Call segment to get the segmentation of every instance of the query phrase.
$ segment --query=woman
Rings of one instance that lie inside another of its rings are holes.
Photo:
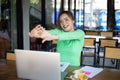
[[[80,54],[83,46],[84,40],[84,35],[85,35],[83,31],[79,29],[75,29],[74,25],[75,21],[73,16],[71,12],[67,11],[64,11],[60,13],[58,18],[58,22],[59,28],[58,28],[51,30],[45,30],[42,26],[38,25],[33,29],[32,29],[30,33],[29,31],[29,36],[31,37],[40,38],[44,39],[42,41],[42,43],[46,42],[44,41],[57,40],[57,47],[56,49],[58,53],[59,51],[60,55],[61,62],[69,62],[71,66],[80,66]]]

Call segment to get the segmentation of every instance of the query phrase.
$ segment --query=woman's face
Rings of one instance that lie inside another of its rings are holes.
[[[62,14],[60,17],[60,25],[63,30],[67,32],[71,32],[74,31],[74,20],[73,20],[66,14]]]

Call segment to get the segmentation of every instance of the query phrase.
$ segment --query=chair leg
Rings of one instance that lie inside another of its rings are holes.
[[[96,57],[96,52],[94,56],[94,61],[93,66],[96,67],[97,66]]]
[[[97,55],[96,64],[97,67],[99,67],[100,59],[99,55]]]
[[[103,57],[103,66],[102,66],[104,69],[105,65],[105,57]]]
[[[119,60],[116,60],[116,67],[114,68],[119,69],[119,68],[120,64],[119,66],[120,62]]]
[[[115,59],[111,59],[111,63],[114,64],[115,64]]]
[[[118,60],[118,69],[120,69],[120,60]]]
[[[97,59],[96,63],[97,67],[101,66],[99,65],[100,61],[100,55],[99,57],[100,47],[97,52],[97,57],[96,61]]]
[[[83,52],[81,52],[80,62],[80,66],[83,66]]]

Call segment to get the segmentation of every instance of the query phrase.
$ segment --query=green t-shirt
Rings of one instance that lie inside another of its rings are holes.
[[[63,62],[69,62],[71,66],[80,66],[80,56],[84,41],[84,37],[85,35],[83,31],[79,29],[78,29],[73,32],[66,32],[62,30],[56,29],[52,29],[54,30],[48,30],[48,32],[52,33],[50,34],[55,34],[59,36],[59,40],[57,42],[57,48],[56,49],[58,53],[59,51],[60,55],[60,61]]]

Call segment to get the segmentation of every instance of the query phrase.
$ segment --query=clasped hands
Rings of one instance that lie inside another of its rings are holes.
[[[29,33],[29,36],[32,38],[39,38],[43,39],[42,42],[43,43],[46,41],[55,40],[53,39],[58,39],[58,37],[59,36],[55,35],[50,34],[46,29],[45,31],[45,27],[44,29],[41,25],[37,25],[36,27],[32,29]]]

